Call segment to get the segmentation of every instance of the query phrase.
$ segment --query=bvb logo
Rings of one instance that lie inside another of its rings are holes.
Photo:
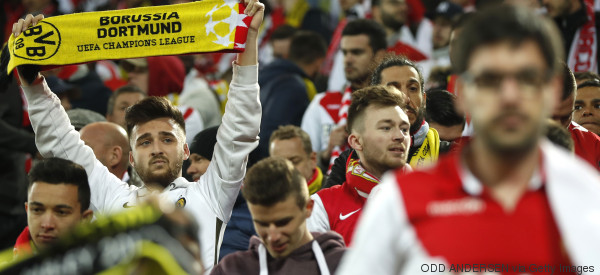
[[[14,55],[21,58],[29,60],[45,60],[55,55],[60,46],[61,39],[60,34],[56,27],[50,23],[41,21],[38,25],[31,27],[24,31],[20,37],[15,41],[14,50]]]
[[[182,197],[178,199],[176,203],[176,207],[179,208],[184,208],[186,204],[186,199]]]

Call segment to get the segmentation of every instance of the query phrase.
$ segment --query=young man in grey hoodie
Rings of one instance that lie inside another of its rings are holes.
[[[250,241],[250,248],[246,251],[233,253],[227,256],[213,269],[211,274],[258,274],[262,275],[271,274],[333,274],[346,248],[341,236],[334,232],[319,233],[309,232],[306,226],[306,220],[312,213],[313,201],[309,199],[308,190],[305,179],[299,171],[295,169],[291,162],[283,158],[269,157],[255,164],[248,172],[241,192],[247,201],[256,231],[260,237],[253,236]]]

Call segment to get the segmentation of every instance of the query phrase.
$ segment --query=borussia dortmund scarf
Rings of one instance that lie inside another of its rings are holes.
[[[420,167],[426,166],[434,163],[438,160],[440,145],[439,133],[434,129],[427,126],[429,125],[425,123],[421,128],[422,129],[426,126],[427,132],[421,145],[417,151],[411,156],[410,161],[410,166],[414,169]],[[414,144],[419,144],[415,139]],[[418,134],[414,135],[417,136]]]
[[[173,217],[179,217],[180,213],[165,213],[155,205],[142,204],[130,210],[122,212],[106,217],[99,217],[95,223],[83,223],[74,228],[70,233],[58,239],[56,243],[32,255],[25,255],[12,262],[0,267],[0,274],[45,274],[47,270],[57,270],[53,274],[129,274],[143,260],[147,266],[151,266],[154,270],[149,274],[198,274],[194,265],[196,261],[193,254],[188,250],[180,240],[195,239],[197,226],[185,219],[176,221]],[[149,272],[140,272],[144,274]]]
[[[191,3],[120,10],[71,14],[47,18],[25,31],[17,38],[11,35],[7,45],[7,50],[3,50],[1,70],[6,70],[3,75],[9,74],[16,66],[27,64],[41,65],[43,69],[62,65],[82,63],[99,60],[133,58],[152,56],[215,52],[240,52],[244,50],[247,33],[251,18],[243,13],[245,7],[236,0],[205,0]],[[5,56],[8,51],[11,57]]]

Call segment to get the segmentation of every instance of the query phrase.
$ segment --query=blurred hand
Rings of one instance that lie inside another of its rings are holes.
[[[329,145],[328,147],[332,149],[336,146],[340,146],[340,147],[346,144],[347,142],[348,137],[348,133],[346,131],[346,126],[344,125],[338,127],[331,131],[329,141]]]

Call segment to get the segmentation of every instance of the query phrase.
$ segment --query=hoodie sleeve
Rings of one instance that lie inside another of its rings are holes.
[[[258,65],[248,66],[239,66],[234,63],[233,69],[234,73],[229,92],[224,116],[217,133],[217,141],[211,162],[205,174],[200,178],[200,182],[191,186],[196,193],[201,195],[210,205],[217,217],[225,223],[229,221],[233,207],[244,177],[249,153],[257,147],[261,115],[261,107],[259,99],[258,70]]]
[[[91,191],[91,206],[93,210],[104,212],[115,208],[127,200],[136,188],[130,187],[108,171],[106,167],[96,159],[92,149],[81,140],[79,134],[71,124],[69,119],[58,98],[50,89],[44,79],[41,83],[25,87],[22,87],[28,102],[28,109],[32,126],[35,132],[36,144],[41,155],[45,157],[57,157],[72,161],[84,167],[86,171]]]

